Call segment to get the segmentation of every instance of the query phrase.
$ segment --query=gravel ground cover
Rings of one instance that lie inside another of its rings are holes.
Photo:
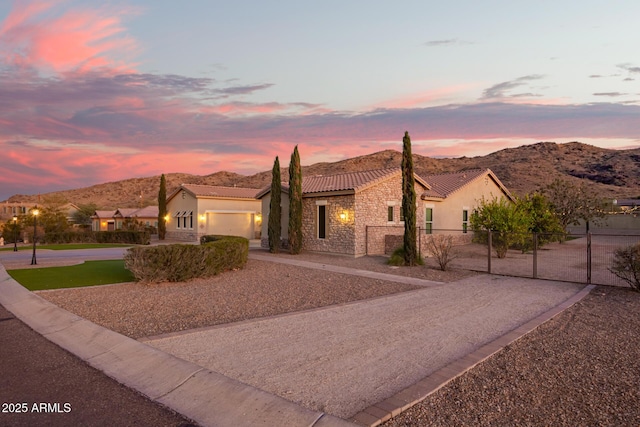
[[[303,310],[370,298],[416,289],[415,286],[286,265],[249,259],[245,269],[225,273],[211,278],[193,280],[181,283],[164,283],[148,285],[134,283],[41,292],[40,296],[67,310],[103,326],[130,337],[137,338]]]
[[[444,387],[419,404],[388,422],[385,426],[593,425],[606,426],[640,426],[640,314],[640,294],[624,288],[598,287],[582,301]],[[148,286],[134,283],[100,287],[41,292],[41,296],[66,309],[113,330],[135,338],[302,310],[415,289],[410,286],[254,260],[250,259],[245,270],[225,273],[210,279],[199,279],[184,283],[166,283]],[[384,264],[385,257],[353,258],[304,253],[298,258],[304,260],[447,282],[475,274],[462,270],[444,272],[427,268],[392,268]],[[291,257],[287,253],[272,256]]]
[[[607,287],[598,287],[580,302],[450,383],[417,405],[384,424],[387,427],[416,426],[639,426],[640,420],[640,294],[627,289]]]
[[[286,253],[272,254],[265,250],[260,250],[255,253],[284,258],[300,259],[305,261],[342,266],[356,269],[365,270],[416,278],[440,282],[450,282],[478,274],[472,271],[460,268],[453,268],[447,271],[441,271],[437,266],[435,260],[428,258],[425,259],[425,266],[409,267],[399,267],[387,265],[388,257],[382,256],[365,256],[357,258],[337,255],[331,255],[316,253],[305,253],[294,256]]]

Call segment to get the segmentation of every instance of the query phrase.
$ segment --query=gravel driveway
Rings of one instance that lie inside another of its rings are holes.
[[[519,425],[640,425],[640,349],[635,343],[640,342],[640,294],[628,290],[601,287],[584,300],[438,391],[418,405],[389,422],[390,426],[465,425],[513,425],[515,419]],[[392,298],[419,293],[418,288],[319,271],[306,270],[250,260],[246,269],[202,281],[150,286],[130,284],[44,292],[42,296],[82,316],[133,337],[139,337],[221,324],[219,328],[226,329],[225,323],[262,317],[349,302],[374,297],[395,294]],[[356,259],[305,254],[300,259],[449,282],[471,276],[463,270],[443,273],[432,269],[392,269],[375,257]],[[405,352],[404,347],[388,351],[389,356]],[[420,364],[419,358],[407,365]],[[401,335],[414,332],[402,330]],[[358,347],[353,353],[364,352]],[[307,315],[299,312],[290,316]],[[320,311],[338,309],[331,307]]]
[[[360,302],[222,326],[145,341],[156,348],[308,407],[344,418],[350,418],[361,410],[402,390],[442,367],[519,326],[577,293],[583,286],[573,284],[487,276],[476,276],[465,280]]]

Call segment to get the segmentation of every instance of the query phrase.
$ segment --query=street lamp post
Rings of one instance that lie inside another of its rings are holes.
[[[18,251],[17,244],[17,220],[18,220],[17,216],[13,216],[14,230],[14,247],[13,251],[15,252]]]
[[[32,258],[31,265],[37,265],[36,254],[36,243],[37,221],[37,217],[39,213],[38,209],[34,209],[32,213],[33,213],[34,219],[34,225],[33,246],[33,253]]]

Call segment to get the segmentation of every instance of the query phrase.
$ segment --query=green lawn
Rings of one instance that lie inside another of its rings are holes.
[[[103,248],[122,247],[130,247],[134,245],[128,244],[111,244],[89,243],[85,244],[79,243],[81,244],[61,244],[37,245],[35,249],[62,250],[89,249]],[[20,244],[18,247],[19,250],[27,250],[32,251],[34,246],[30,245],[24,245]],[[0,249],[0,251],[13,251],[13,243],[4,245],[6,246]]]
[[[30,290],[41,290],[90,286],[134,281],[135,279],[132,273],[124,268],[124,260],[102,260],[98,261],[87,261],[82,264],[70,266],[41,268],[8,270],[8,273],[19,283]]]

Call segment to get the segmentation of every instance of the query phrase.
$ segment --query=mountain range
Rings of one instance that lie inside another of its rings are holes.
[[[413,155],[415,172],[422,176],[481,168],[490,168],[513,194],[521,195],[537,190],[558,178],[576,183],[586,182],[599,197],[610,199],[623,198],[640,198],[640,148],[622,150],[606,149],[577,142],[559,144],[552,142],[540,142],[534,144],[505,149],[484,156],[449,158],[434,158],[418,155]],[[133,178],[76,189],[43,194],[43,200],[51,196],[77,204],[95,203],[100,209],[109,209],[156,205],[160,176]],[[345,172],[400,167],[402,155],[400,151],[387,150],[331,163],[318,163],[303,167],[303,176],[328,175]],[[180,173],[165,173],[168,194],[182,183],[259,188],[271,185],[271,170],[248,176],[222,171],[203,176]],[[38,202],[38,195],[13,195],[8,202]],[[282,168],[281,175],[285,180],[288,176],[288,168]]]

